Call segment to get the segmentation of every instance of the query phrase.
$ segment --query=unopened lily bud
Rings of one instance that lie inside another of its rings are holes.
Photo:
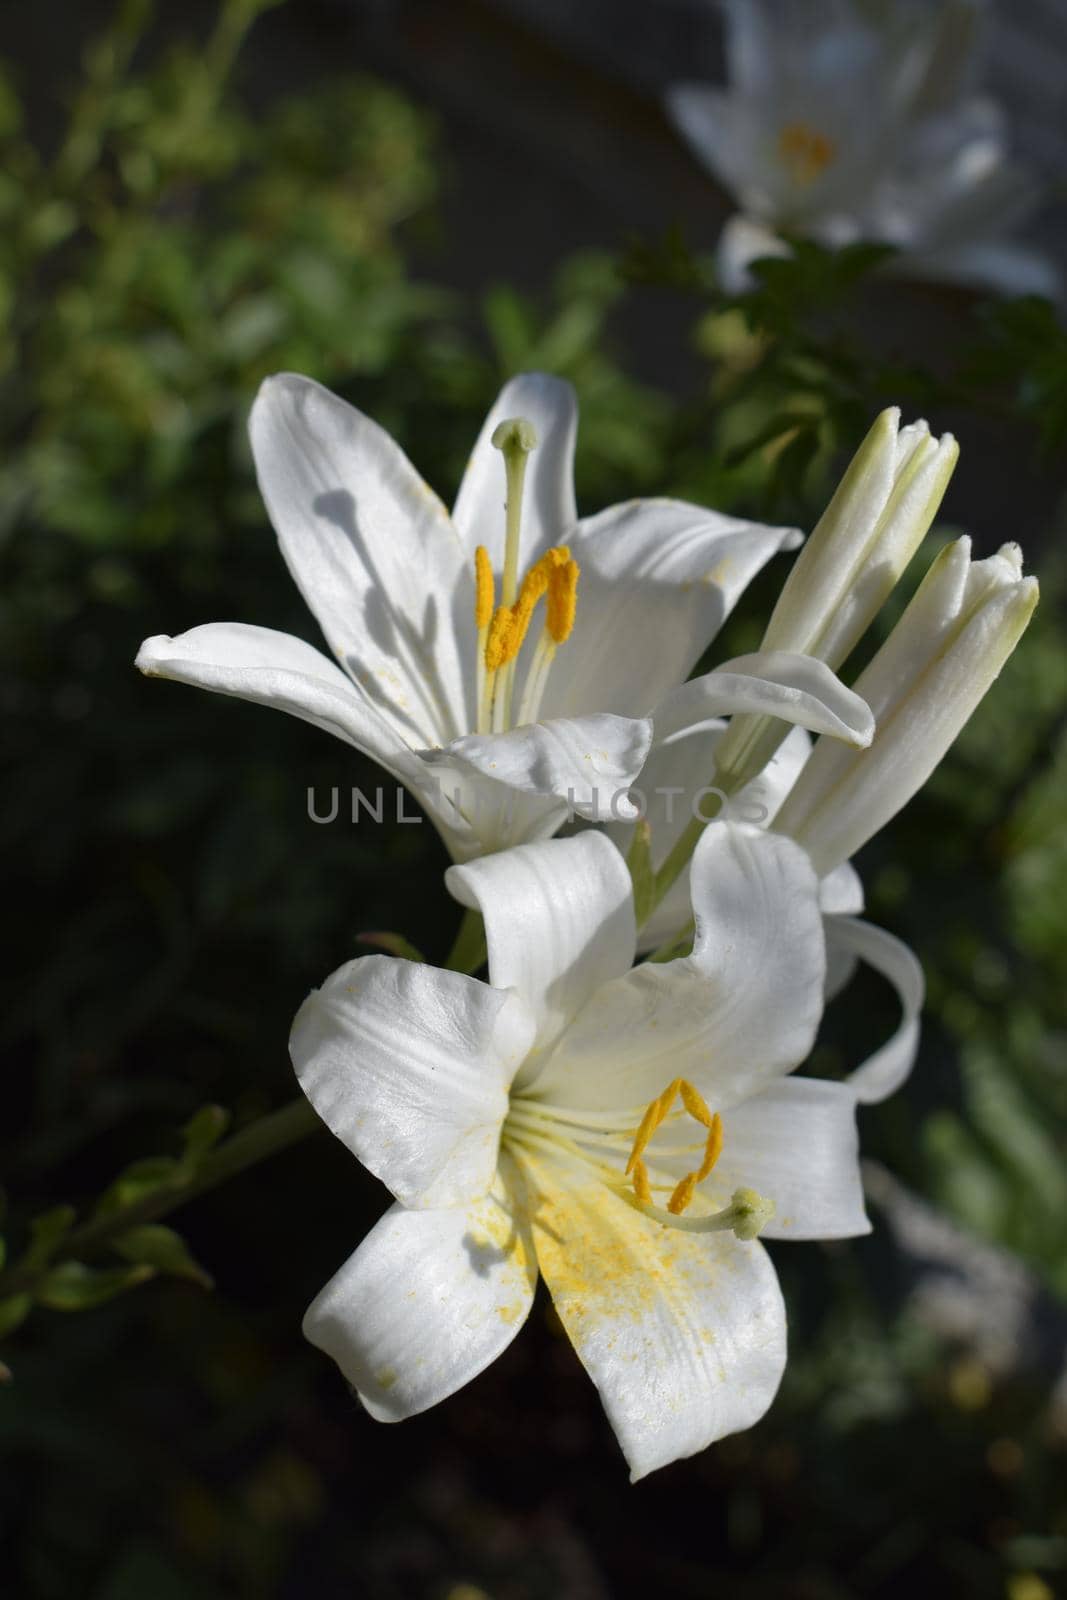
[[[805,846],[820,876],[851,856],[901,808],[930,776],[997,676],[1027,626],[1038,599],[1037,579],[1022,576],[1022,557],[1018,545],[1007,544],[993,557],[972,563],[969,538],[962,538],[942,550],[899,622],[854,687],[873,709],[876,735],[868,750],[858,752],[822,738],[774,822],[774,827]]]
[[[928,530],[939,507],[958,456],[958,445],[949,433],[935,440],[924,420],[901,427],[898,407],[881,412],[853,459],[823,515],[797,559],[768,623],[761,649],[811,655],[836,670],[848,656],[890,594]],[[716,753],[719,774],[733,790],[756,776],[766,765],[789,730],[783,723],[747,715],[734,718]]]

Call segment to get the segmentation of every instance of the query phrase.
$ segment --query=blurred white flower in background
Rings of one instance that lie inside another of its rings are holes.
[[[902,252],[897,268],[910,274],[1007,292],[1057,295],[1060,276],[1051,260],[1008,239],[1034,208],[1039,195],[1033,177],[1010,159],[1004,115],[996,103],[976,92],[984,0],[806,0],[725,0],[728,89],[680,83],[667,91],[668,112],[697,155],[740,206],[719,237],[720,280],[730,293],[751,285],[749,266],[757,257],[788,254],[782,231],[836,247],[862,240],[884,242]]]

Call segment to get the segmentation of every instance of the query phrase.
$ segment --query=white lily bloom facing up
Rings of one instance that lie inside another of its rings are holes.
[[[790,841],[744,826],[718,822],[707,830],[692,861],[691,888],[698,937],[687,959],[633,968],[635,929],[630,879],[618,850],[600,833],[534,843],[449,870],[449,888],[486,918],[491,982],[377,955],[350,962],[308,998],[295,1021],[290,1047],[301,1087],[329,1128],[392,1190],[396,1203],[312,1304],[305,1321],[306,1336],[333,1357],[374,1418],[393,1422],[424,1410],[462,1387],[508,1346],[530,1310],[538,1274],[543,1275],[568,1336],[597,1387],[635,1479],[758,1420],[775,1395],[786,1357],[786,1319],[775,1273],[755,1234],[794,1239],[837,1238],[868,1232],[859,1179],[854,1090],[849,1085],[790,1076],[811,1048],[822,1007],[825,961],[816,879],[803,851]]]
[[[570,814],[589,815],[614,796],[616,817],[628,814],[624,793],[640,771],[652,740],[651,716],[663,696],[686,677],[753,576],[775,552],[799,542],[795,530],[767,527],[667,499],[632,501],[579,521],[572,480],[577,402],[568,383],[530,373],[507,383],[480,432],[451,517],[391,438],[371,420],[312,381],[288,374],[266,380],[252,411],[250,433],[260,486],[290,571],[322,629],[335,661],[294,636],[242,623],[218,623],[144,641],[136,662],[143,672],[288,710],[370,755],[417,795],[458,861],[554,832]],[[870,739],[870,714],[825,670],[815,681],[804,659],[785,655],[770,661],[749,658],[724,686],[759,704],[790,702],[781,713],[814,729]]]
[[[790,252],[779,230],[837,247],[863,239],[891,244],[902,252],[899,268],[914,275],[1017,293],[1057,294],[1060,277],[1050,260],[1007,239],[1036,205],[1036,184],[1010,158],[1003,114],[997,105],[975,93],[983,0],[927,0],[871,6],[856,0],[725,0],[728,89],[678,84],[667,93],[668,111],[697,156],[736,199],[741,210],[724,227],[718,250],[720,279],[729,293],[750,287],[752,260]]]

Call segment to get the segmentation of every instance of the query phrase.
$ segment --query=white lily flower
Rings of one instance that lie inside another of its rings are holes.
[[[729,293],[750,287],[752,260],[790,252],[779,231],[802,235],[833,247],[865,239],[890,244],[902,252],[900,267],[912,274],[1016,293],[1057,294],[1060,277],[1051,261],[1006,239],[1036,205],[1036,185],[1010,158],[1004,118],[998,106],[974,92],[983,0],[941,0],[920,4],[863,4],[858,0],[725,0],[729,88],[678,84],[667,93],[669,113],[699,158],[735,198],[741,210],[724,228],[718,250],[720,279]]]
[[[650,746],[652,713],[665,693],[684,679],[752,577],[774,553],[800,536],[667,499],[632,501],[579,521],[572,481],[577,402],[568,383],[530,373],[506,384],[476,443],[451,517],[391,438],[368,418],[312,381],[288,374],[266,380],[253,409],[250,430],[259,483],[288,567],[327,639],[336,663],[299,638],[243,623],[218,623],[144,641],[136,662],[142,671],[280,708],[327,730],[375,759],[417,795],[458,860],[552,833],[572,812],[588,816],[635,781]],[[811,709],[810,697],[799,712],[817,732],[832,727],[835,713]],[[855,699],[828,678],[830,697]]]
[[[393,1422],[427,1409],[475,1377],[511,1342],[529,1311],[538,1274],[544,1277],[563,1325],[597,1387],[635,1479],[760,1418],[776,1392],[785,1361],[785,1315],[775,1273],[755,1234],[794,1239],[844,1237],[868,1231],[859,1180],[854,1092],[848,1085],[790,1076],[811,1046],[822,1008],[825,959],[815,876],[802,850],[790,841],[741,825],[718,823],[707,829],[691,865],[692,904],[698,930],[692,956],[671,963],[633,968],[635,929],[630,877],[616,848],[599,832],[528,845],[449,869],[448,885],[460,901],[483,912],[488,939],[490,983],[378,955],[350,962],[307,999],[294,1024],[290,1049],[302,1088],[331,1130],[390,1188],[397,1202],[310,1306],[304,1332],[336,1361],[374,1418]]]
[[[938,556],[894,630],[857,681],[856,688],[871,704],[878,730],[869,749],[840,759],[836,743],[819,741],[775,819],[775,827],[802,843],[820,874],[828,873],[858,850],[901,809],[932,773],[1000,672],[1026,628],[1039,598],[1037,579],[1022,576],[1022,553],[1017,545],[1007,543],[994,557],[972,562],[966,536],[947,546]]]

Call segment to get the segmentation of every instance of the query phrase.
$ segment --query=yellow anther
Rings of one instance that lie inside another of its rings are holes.
[[[514,609],[517,642],[513,653],[517,654],[526,636],[535,607],[549,587],[549,568],[544,558],[530,569],[523,581]]]
[[[701,1123],[705,1127],[711,1129],[713,1121],[712,1114],[703,1098],[695,1088],[686,1080],[679,1080],[679,1089],[684,1107],[694,1119]]]
[[[546,628],[553,642],[558,645],[568,638],[574,626],[577,602],[577,587],[580,570],[577,561],[569,557],[553,567],[549,579],[547,605]]]
[[[785,124],[780,130],[777,143],[779,158],[797,184],[807,185],[813,182],[836,157],[835,142],[818,129],[802,121]]]
[[[705,1153],[701,1166],[697,1172],[695,1182],[700,1183],[710,1174],[717,1162],[723,1148],[724,1136],[721,1116],[716,1112],[711,1122],[707,1139]]]
[[[696,1186],[696,1173],[689,1173],[680,1180],[667,1203],[667,1208],[673,1215],[679,1215],[683,1213],[691,1202]]]
[[[476,579],[475,616],[476,627],[479,631],[488,626],[492,618],[495,594],[493,569],[485,546],[477,546],[475,554],[475,575]]]
[[[680,1096],[684,1109],[699,1123],[708,1130],[703,1160],[699,1168],[685,1175],[676,1186],[666,1207],[673,1215],[680,1215],[690,1204],[697,1185],[709,1175],[719,1158],[723,1147],[723,1126],[720,1114],[711,1112],[703,1098],[691,1083],[681,1078],[672,1081],[660,1095],[649,1104],[638,1127],[625,1174],[632,1177],[636,1198],[644,1204],[650,1201],[650,1185],[643,1155],[653,1135],[669,1115],[676,1096]]]
[[[514,625],[514,614],[512,608],[507,606],[499,606],[492,617],[485,646],[485,664],[488,672],[495,672],[511,656],[507,654],[510,636]]]

